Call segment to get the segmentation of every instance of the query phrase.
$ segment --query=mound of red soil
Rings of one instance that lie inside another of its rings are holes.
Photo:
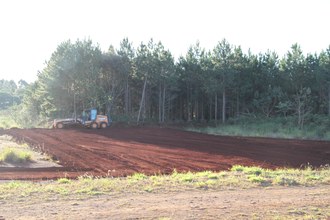
[[[330,164],[330,142],[326,141],[289,140],[283,139],[234,137],[209,135],[166,128],[154,127],[112,127],[107,129],[94,130],[81,128],[77,129],[16,129],[2,130],[1,133],[11,135],[19,141],[24,141],[40,149],[60,162],[62,168],[47,168],[40,170],[35,169],[23,170],[6,170],[0,167],[0,179],[48,179],[67,176],[73,178],[87,172],[94,175],[105,176],[123,176],[139,172],[148,174],[163,173],[170,173],[175,169],[179,171],[226,170],[237,164],[247,166],[260,166],[266,168],[292,167],[297,168],[307,165],[318,166]]]

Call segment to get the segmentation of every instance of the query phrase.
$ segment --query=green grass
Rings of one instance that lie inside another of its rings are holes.
[[[59,178],[58,180],[57,178],[57,182],[60,184],[68,184],[72,182],[73,181],[67,178]]]
[[[305,126],[303,129],[299,129],[297,125],[294,117],[288,118],[269,118],[265,119],[261,118],[245,118],[238,120],[233,119],[228,121],[227,124],[223,124],[216,126],[196,127],[192,126],[186,128],[186,130],[203,133],[218,135],[241,136],[265,137],[280,138],[288,138],[311,139],[330,140],[330,119],[327,117],[313,116]]]
[[[217,172],[207,171],[195,173],[191,172],[180,173],[175,171],[169,175],[159,175],[147,176],[140,173],[124,178],[100,178],[87,175],[82,176],[75,180],[72,180],[64,177],[54,181],[40,183],[36,182],[22,181],[13,181],[0,183],[0,199],[23,197],[34,196],[43,196],[46,198],[50,197],[74,195],[73,196],[87,197],[99,195],[108,195],[116,193],[122,193],[135,192],[139,193],[144,192],[152,193],[157,192],[168,192],[193,189],[214,190],[241,188],[247,188],[275,186],[305,186],[330,185],[330,167],[325,167],[315,170],[311,168],[301,169],[286,169],[270,170],[257,167],[234,166],[231,170],[227,171]]]
[[[9,129],[7,128],[19,127],[19,126],[15,121],[13,117],[11,115],[11,111],[9,110],[1,110],[0,113],[0,128]]]
[[[15,163],[13,164],[23,163],[32,162],[32,157],[30,153],[25,151],[9,147],[6,147],[0,151],[0,162]]]
[[[0,110],[0,128],[8,129],[11,128],[30,128],[34,127],[43,128],[50,128],[50,125],[52,120],[49,120],[49,118],[41,116],[35,115],[35,112],[28,111],[22,106],[24,105],[17,105],[5,110]]]
[[[53,181],[40,182],[24,181],[18,181],[0,182],[0,202],[17,201],[21,201],[25,202],[34,199],[40,199],[40,201],[51,201],[60,199],[69,201],[71,198],[84,200],[90,198],[96,198],[101,195],[107,195],[107,199],[120,194],[129,195],[129,193],[143,194],[162,192],[176,192],[186,190],[230,190],[260,187],[273,187],[284,186],[288,187],[303,186],[311,186],[330,185],[330,166],[312,170],[311,166],[304,169],[283,169],[271,170],[258,167],[247,167],[236,165],[231,170],[218,172],[207,171],[192,173],[194,172],[179,172],[175,171],[171,174],[167,175],[156,175],[148,176],[141,173],[137,173],[127,177],[121,178],[100,178],[85,174],[74,180],[63,177]],[[265,216],[271,216],[271,219],[325,219],[330,213],[330,209],[325,202],[325,206],[306,206],[299,208],[289,206],[286,212],[274,212],[273,210],[267,211],[266,215],[261,217],[256,216],[244,216],[244,218],[255,219],[265,218]],[[158,219],[169,219],[165,217]],[[240,218],[243,216],[236,216]]]

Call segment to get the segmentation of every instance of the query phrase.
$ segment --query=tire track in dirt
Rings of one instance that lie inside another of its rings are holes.
[[[99,153],[100,149],[96,148],[94,149],[92,145],[81,145],[80,143],[84,143],[88,144],[90,142],[83,141],[78,137],[72,135],[68,141],[65,137],[63,138],[58,138],[48,134],[43,131],[42,134],[51,138],[55,139],[63,145],[63,144],[70,148],[65,151],[71,156],[76,159],[73,160],[76,166],[80,166],[84,167],[89,168],[98,173],[102,173],[108,170],[112,170],[114,166],[108,158],[106,158],[106,154]],[[129,161],[126,162],[122,160],[116,159],[116,166],[120,169],[126,169],[130,171],[138,171],[132,166],[130,166]],[[88,161],[95,161],[94,165],[92,166],[86,162]],[[122,166],[119,166],[118,163],[122,163]],[[80,140],[79,142],[75,140]],[[65,157],[63,160],[65,161]]]

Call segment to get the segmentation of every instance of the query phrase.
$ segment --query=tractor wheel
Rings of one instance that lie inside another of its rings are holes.
[[[101,123],[100,127],[103,129],[107,127],[107,123],[103,123],[105,122]]]
[[[56,126],[56,128],[60,129],[64,128],[64,127],[63,123],[57,123]]]
[[[93,129],[97,129],[98,128],[98,124],[94,122],[91,124],[91,128]]]

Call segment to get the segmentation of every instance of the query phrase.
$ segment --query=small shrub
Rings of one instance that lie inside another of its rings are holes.
[[[252,176],[248,176],[249,181],[251,181],[253,183],[260,183],[261,184],[266,182],[266,179],[260,176],[250,175]]]
[[[7,129],[9,128],[18,127],[18,125],[8,113],[7,111],[0,111],[0,128],[4,128]]]
[[[218,179],[218,175],[216,173],[212,173],[208,175],[208,179]]]
[[[136,173],[131,176],[129,178],[133,180],[142,180],[147,178],[147,176],[145,174],[141,173]]]
[[[192,172],[189,172],[185,173],[172,173],[172,177],[174,178],[180,182],[192,182],[194,180],[195,174],[191,173]]]
[[[56,192],[61,195],[68,195],[69,194],[69,190],[65,187],[63,186],[59,186],[61,187],[57,187],[55,188],[55,192]]]
[[[220,176],[218,177],[224,178],[229,175],[228,174],[227,172],[221,172],[217,174]]]
[[[207,186],[211,186],[209,187],[213,186],[217,184],[217,181],[213,179],[210,179],[205,182],[207,185]]]
[[[70,179],[64,178],[61,178],[57,179],[57,182],[60,184],[68,184],[72,182]]]
[[[257,175],[257,176],[261,174],[262,174],[263,170],[262,168],[258,167],[246,167],[239,165],[234,165],[231,169],[231,171],[243,172],[244,174],[253,175]]]
[[[290,186],[299,185],[299,184],[295,179],[288,177],[278,176],[274,179],[273,183],[274,181],[274,185],[275,184],[283,186]]]
[[[78,179],[80,182],[87,183],[91,182],[94,178],[95,177],[87,173],[85,173],[85,174],[78,177]]]
[[[208,188],[208,187],[207,183],[203,182],[196,182],[195,185],[199,188]]]
[[[259,176],[261,173],[262,175],[263,169],[259,167],[245,167],[243,171],[245,174],[254,175]]]
[[[192,173],[188,172],[189,173],[184,174],[181,176],[181,180],[185,182],[192,182],[194,178],[194,175]]]
[[[148,186],[144,188],[144,191],[147,192],[151,193],[153,190],[153,188],[149,186]]]
[[[10,163],[21,163],[32,162],[32,157],[30,153],[23,151],[18,150],[8,147],[7,146],[0,154],[0,161]]]
[[[231,172],[232,171],[242,172],[243,171],[245,167],[240,165],[235,165],[231,168]]]
[[[8,189],[17,189],[22,187],[23,185],[23,183],[19,181],[11,181],[13,182],[9,182],[7,185]]]
[[[320,176],[314,175],[310,175],[305,178],[309,181],[316,181],[324,179]]]

